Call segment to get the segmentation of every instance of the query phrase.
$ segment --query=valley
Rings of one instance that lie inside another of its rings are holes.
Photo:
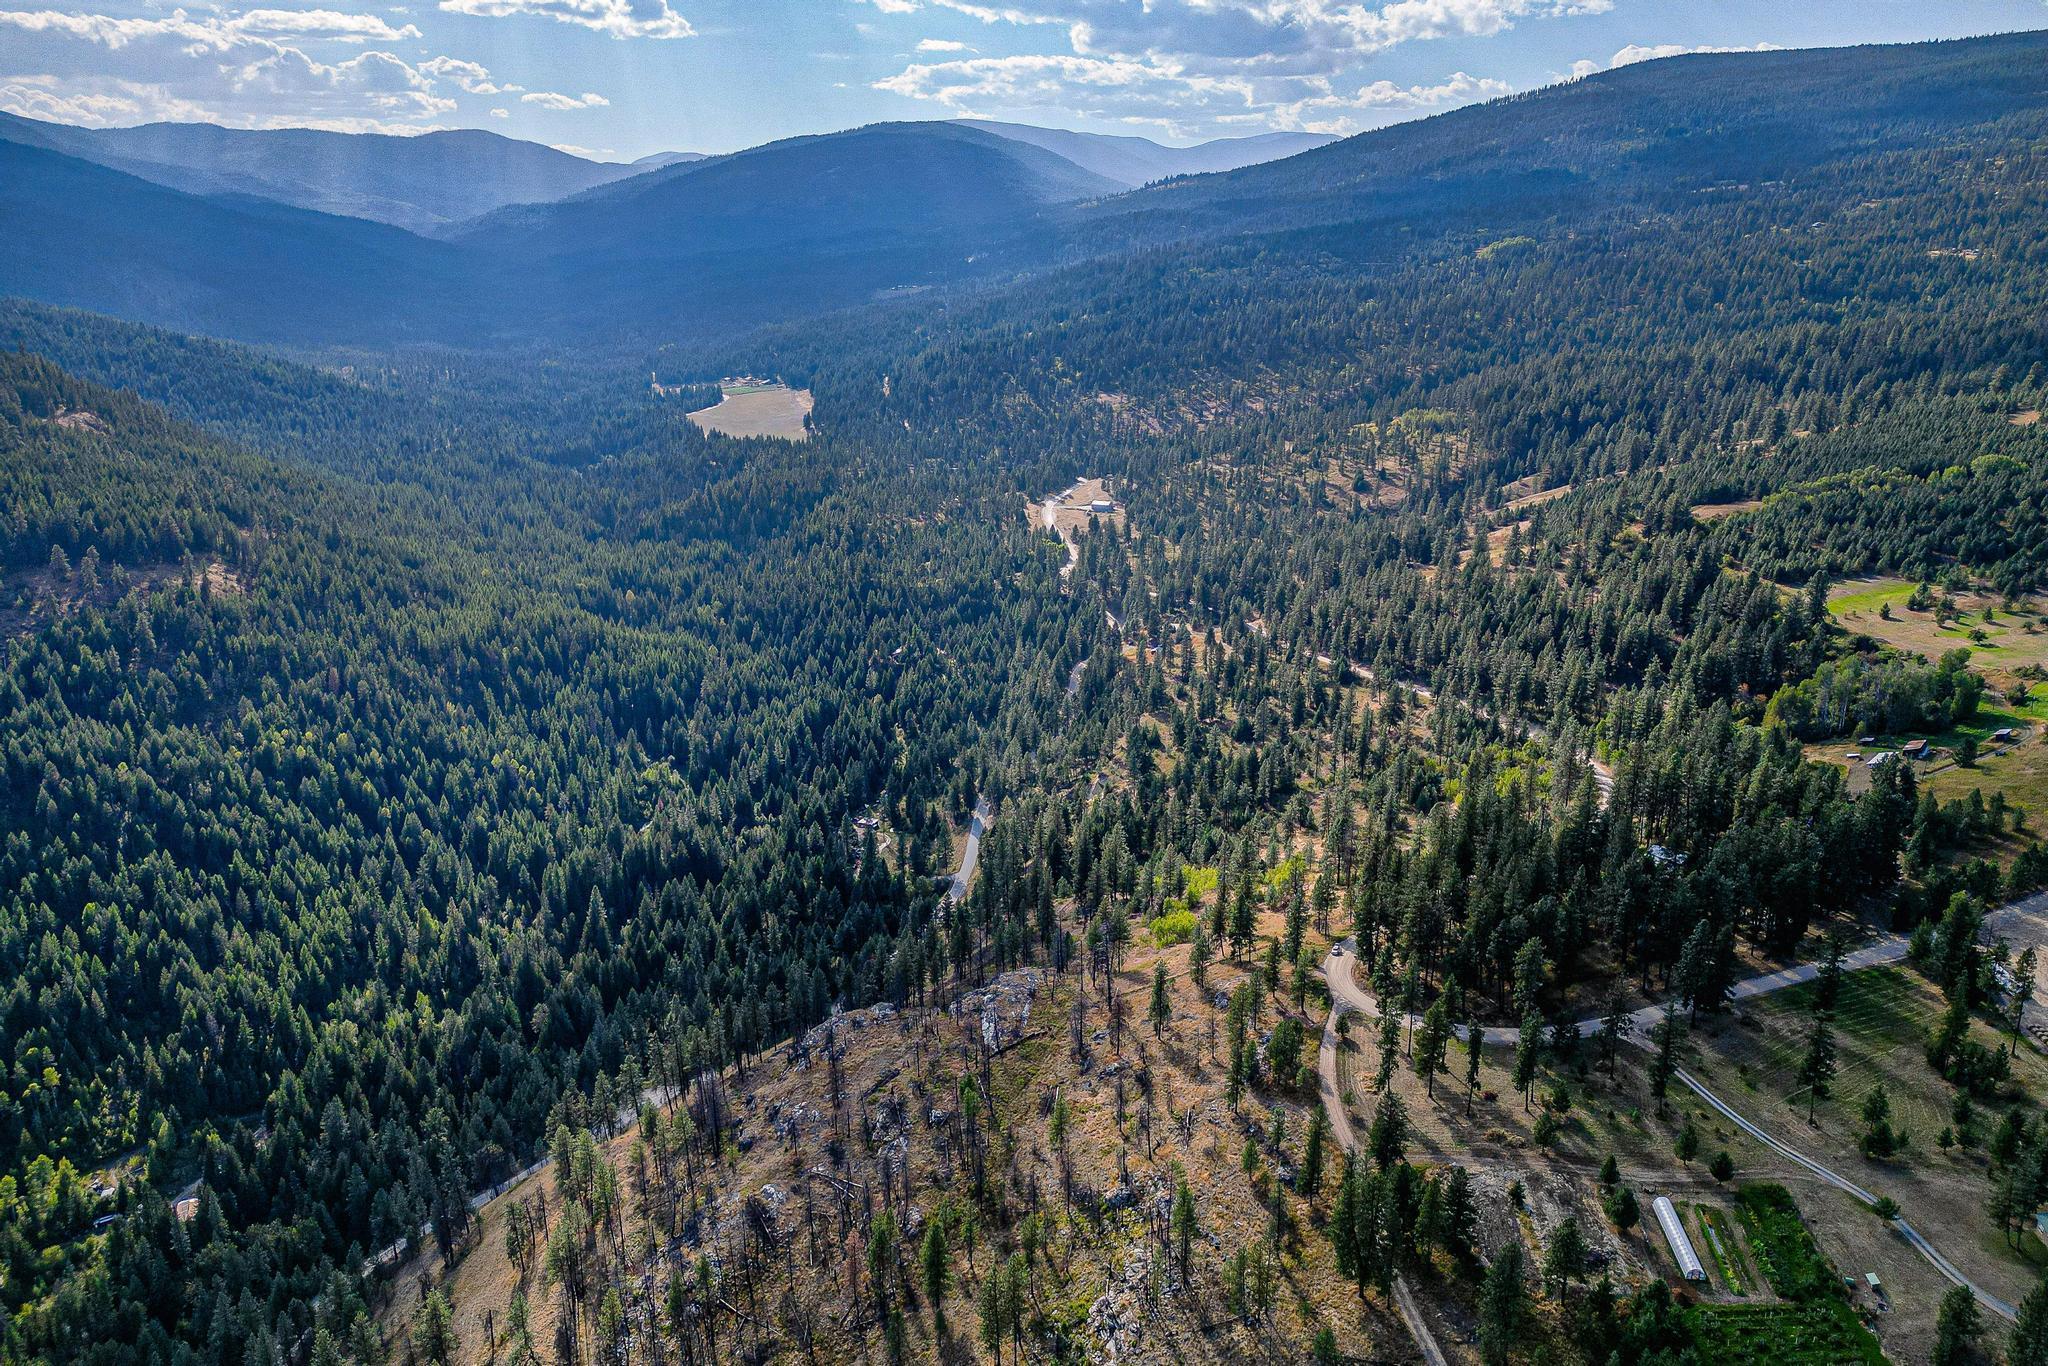
[[[1091,73],[1102,101],[1170,100],[1108,56],[1013,63],[998,40],[1120,44],[1127,36],[941,6],[867,6],[830,38],[867,55],[795,108],[766,66],[755,107],[579,151],[572,130],[622,127],[636,43],[693,72],[755,29],[659,7],[182,14],[181,42],[322,52],[321,102],[381,71],[380,100],[560,134],[562,146],[482,132],[0,120],[0,1362],[47,1366],[714,1366],[724,1363],[1419,1362],[1434,1366],[2048,1366],[2048,618],[2048,333],[2046,34],[2024,30],[1881,44],[1844,8],[1812,20],[1851,45],[1630,53],[1534,77],[1312,93],[1289,120],[965,117]],[[530,87],[507,63],[378,64],[441,26],[548,25],[526,59],[606,73]],[[1521,53],[1542,25],[1651,38],[1619,7],[1512,17],[1420,52]],[[1165,2],[1116,24],[1230,23],[1272,41],[1273,13]],[[0,19],[12,38],[85,45],[75,21]],[[817,124],[831,110],[918,109],[945,117]],[[251,74],[237,100],[297,98]]]

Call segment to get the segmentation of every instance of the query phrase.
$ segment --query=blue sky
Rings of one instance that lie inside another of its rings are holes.
[[[0,0],[0,108],[34,117],[99,126],[178,118],[252,127],[306,125],[368,132],[476,126],[617,160],[669,149],[719,151],[880,120],[980,116],[1180,142],[1288,128],[1351,133],[1667,52],[1893,41],[2048,27],[2045,0],[832,0],[406,0],[392,4],[258,0],[245,4],[94,0],[68,5]]]

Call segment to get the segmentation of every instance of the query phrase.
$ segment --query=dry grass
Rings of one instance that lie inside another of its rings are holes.
[[[690,421],[704,430],[735,437],[766,437],[798,441],[808,440],[807,420],[815,404],[810,390],[791,389],[781,385],[767,385],[727,391],[718,405],[688,414]]]
[[[1748,499],[1721,503],[1706,503],[1695,505],[1689,510],[1695,519],[1702,522],[1711,522],[1760,508],[1764,504],[1762,499]]]
[[[1330,1245],[1305,1199],[1282,1195],[1296,1224],[1272,1322],[1251,1327],[1229,1319],[1219,1289],[1223,1261],[1267,1231],[1270,1154],[1255,1185],[1239,1166],[1248,1131],[1263,1133],[1276,1109],[1286,1116],[1287,1150],[1297,1158],[1307,1123],[1306,1097],[1255,1091],[1234,1115],[1223,1101],[1222,1014],[1186,976],[1186,947],[1154,952],[1142,937],[1115,981],[1129,1021],[1119,1050],[1109,1044],[1103,995],[1090,988],[1085,1065],[1069,1055],[1067,1023],[1077,984],[1073,973],[1026,991],[1014,977],[1015,1000],[1031,1000],[1029,1023],[992,1063],[994,1121],[989,1161],[1012,1218],[1043,1210],[1054,1222],[1037,1308],[1088,1343],[1087,1311],[1106,1295],[1137,1328],[1136,1359],[1202,1362],[1304,1359],[1315,1330],[1328,1321],[1347,1354],[1377,1360],[1409,1360],[1413,1351],[1396,1317],[1376,1300],[1364,1305],[1335,1271]],[[948,1121],[958,1077],[973,1067],[969,1046],[980,1012],[971,1007],[960,1020],[943,1011],[861,1011],[843,1017],[844,1073],[855,1120],[845,1177],[871,1181],[860,1119],[902,1103],[901,1151],[907,1156],[917,1221],[948,1197],[966,1202],[966,1166]],[[807,1171],[831,1167],[827,1069],[817,1053],[798,1065],[782,1050],[732,1090],[749,1148],[720,1170],[710,1228],[734,1225],[740,1203],[771,1184],[790,1194],[789,1218],[800,1215]],[[423,1256],[397,1277],[383,1320],[395,1342],[428,1283],[447,1282],[468,1362],[486,1359],[485,1315],[500,1329],[518,1277],[503,1250],[503,1211],[511,1201],[552,1186],[546,1172],[485,1208],[481,1240],[451,1271]],[[816,1265],[792,1225],[786,1253],[774,1259],[771,1311],[787,1277],[798,1301],[815,1312],[819,1360],[881,1360],[879,1339],[850,1302],[845,1266],[859,1251],[835,1247]],[[1194,1287],[1145,1303],[1152,1244],[1145,1214],[1176,1168],[1186,1172],[1200,1212]],[[980,1360],[973,1291],[1014,1231],[986,1213],[972,1272],[956,1246],[957,1283],[945,1306],[951,1336],[935,1341],[927,1305],[907,1311],[914,1359]],[[1138,1204],[1098,1223],[1062,1199],[1059,1156],[1047,1138],[1051,1097],[1064,1093],[1072,1115],[1068,1156],[1077,1190],[1109,1191],[1127,1174]],[[1173,1021],[1157,1040],[1143,1020],[1154,961],[1164,962],[1172,975]],[[536,1341],[551,1344],[559,1295],[537,1278],[527,1286]],[[1227,991],[1241,976],[1227,961],[1211,967],[1210,991]],[[629,1130],[608,1145],[621,1169],[633,1136]],[[1321,1211],[1327,1211],[1338,1163],[1332,1155]],[[724,1245],[714,1232],[703,1251]]]
[[[1829,1096],[1813,1106],[1813,1121],[1796,1078],[1809,1027],[1810,988],[1795,988],[1761,999],[1696,1031],[1700,1078],[1746,1116],[1867,1189],[1895,1198],[1916,1227],[1956,1263],[2000,1295],[2016,1302],[2032,1286],[2039,1273],[2021,1254],[2005,1246],[1984,1212],[1990,1189],[1983,1151],[1941,1150],[1935,1138],[1948,1121],[1954,1091],[1924,1061],[1923,1042],[1945,1007],[1939,993],[1916,972],[1904,968],[1868,970],[1846,978],[1835,1028],[1841,1064]],[[1823,1244],[1845,1272],[1874,1269],[1896,1286],[1900,1276],[1919,1276],[1928,1286],[1925,1300],[1894,1290],[1895,1311],[1885,1322],[1931,1308],[1946,1286],[1910,1253],[1895,1271],[1878,1264],[1879,1248],[1895,1253],[1901,1245],[1882,1223],[1853,1203],[1836,1213],[1834,1201],[1807,1211]],[[1891,1098],[1893,1122],[1912,1137],[1909,1153],[1890,1162],[1865,1159],[1857,1149],[1861,1104],[1871,1089],[1882,1082]],[[2015,1056],[2012,1098],[2036,1101],[2048,1093],[2048,1063],[2029,1045]],[[1980,1103],[1980,1125],[1987,1138],[1998,1111]],[[1980,1021],[1972,1030],[1979,1043],[1996,1046],[1995,1033]]]
[[[1956,614],[1942,620],[1934,610],[1914,610],[1906,605],[1916,585],[1901,579],[1874,578],[1845,582],[1829,594],[1829,610],[1840,624],[1896,648],[1933,659],[1958,647],[1970,649],[1973,663],[2000,689],[2010,684],[2017,670],[2048,663],[2048,627],[2044,627],[2043,602],[2032,596],[2008,610],[1997,594],[1973,590],[1954,595]]]

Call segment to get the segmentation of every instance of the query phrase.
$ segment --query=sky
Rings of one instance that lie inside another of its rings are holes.
[[[407,133],[454,127],[484,128],[613,161],[665,150],[714,152],[884,120],[983,117],[1183,143],[1284,129],[1349,134],[1657,56],[1681,52],[1901,41],[2048,27],[2048,0],[412,0],[394,4],[93,0],[68,5],[0,0],[0,110],[94,127],[169,120]]]

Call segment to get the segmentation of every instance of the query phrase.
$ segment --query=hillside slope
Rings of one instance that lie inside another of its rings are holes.
[[[466,312],[474,296],[472,268],[454,249],[378,223],[320,214],[246,196],[206,197],[187,194],[57,152],[0,140],[0,233],[9,243],[0,257],[0,292],[218,335],[302,343],[444,339],[477,333]]]
[[[1695,54],[1647,62],[1361,135],[1300,155],[1199,180],[1154,187],[1089,208],[1083,238],[1093,244],[1380,222],[1407,224],[1425,232],[1588,214],[1611,206],[1795,177],[1875,145],[1899,152],[2048,106],[2048,31],[1944,42],[1727,54]]]

